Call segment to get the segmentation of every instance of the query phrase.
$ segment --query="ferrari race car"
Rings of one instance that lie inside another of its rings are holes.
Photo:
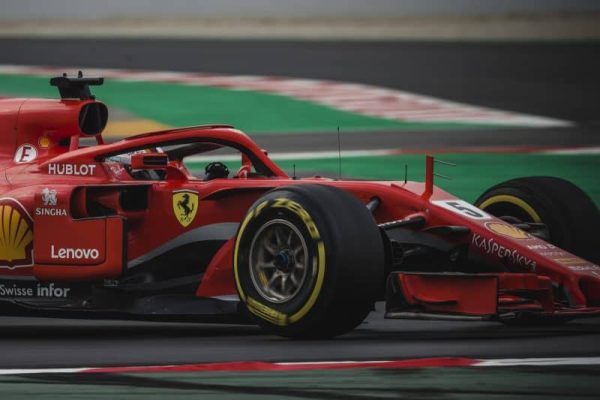
[[[251,323],[258,323],[271,333],[294,338],[326,338],[346,333],[361,323],[378,301],[386,300],[386,318],[462,319],[513,322],[565,321],[574,318],[600,315],[600,266],[599,210],[586,194],[568,181],[549,177],[516,178],[488,189],[473,205],[434,186],[434,159],[426,157],[426,182],[393,182],[289,177],[249,137],[227,125],[197,126],[142,134],[106,145],[101,134],[108,120],[107,106],[92,97],[89,86],[102,84],[104,79],[63,76],[49,80],[60,91],[61,99],[0,99],[0,306],[2,315]],[[238,155],[240,168],[234,174],[219,160],[224,150]],[[204,177],[191,174],[190,160],[209,160]]]

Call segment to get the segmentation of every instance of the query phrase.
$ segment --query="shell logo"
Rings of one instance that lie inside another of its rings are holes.
[[[0,201],[0,268],[6,268],[11,269],[30,266],[33,264],[32,254],[33,230],[33,224],[30,216],[21,204],[16,200],[9,198],[2,198]]]
[[[493,222],[489,222],[485,224],[485,225],[489,230],[500,235],[511,238],[516,239],[527,239],[531,238],[531,235],[524,231],[516,227],[509,224],[503,223]]]
[[[38,146],[39,144],[40,148],[45,149],[49,148],[50,144],[50,139],[46,136],[41,136],[38,141]]]

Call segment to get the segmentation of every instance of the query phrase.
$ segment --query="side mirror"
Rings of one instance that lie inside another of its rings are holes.
[[[168,158],[167,154],[161,153],[140,153],[132,155],[131,160],[131,168],[134,170],[166,170],[168,163]]]

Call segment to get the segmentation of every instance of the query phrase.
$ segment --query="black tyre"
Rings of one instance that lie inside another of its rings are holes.
[[[262,326],[272,333],[293,338],[328,338],[348,332],[361,323],[371,310],[383,282],[384,250],[379,230],[370,213],[353,195],[333,187],[309,184],[284,187],[271,191],[258,200],[250,209],[239,229],[234,252],[234,269],[236,285],[240,298]]]
[[[549,177],[525,177],[507,181],[491,187],[478,198],[475,205],[495,216],[500,217],[510,216],[524,222],[534,222],[546,224],[551,243],[580,257],[596,263],[600,262],[600,214],[597,207],[587,194],[570,182],[559,178]]]

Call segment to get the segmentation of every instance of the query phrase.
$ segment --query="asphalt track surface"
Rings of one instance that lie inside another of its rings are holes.
[[[89,366],[158,365],[247,360],[274,361],[299,361],[390,360],[447,356],[485,358],[585,357],[600,355],[600,319],[590,319],[553,327],[511,327],[496,323],[392,320],[384,320],[382,316],[382,304],[378,304],[378,311],[371,314],[367,321],[351,333],[332,340],[294,341],[264,334],[258,327],[250,326],[136,322],[33,319],[0,317],[0,368],[85,367]]]
[[[0,63],[18,64],[129,68],[291,76],[359,82],[396,88],[479,105],[576,121],[576,127],[544,130],[503,129],[482,131],[404,132],[401,137],[393,132],[344,135],[344,149],[504,145],[528,145],[567,146],[599,144],[600,114],[600,44],[594,43],[403,43],[237,41],[147,40],[0,39]],[[165,364],[247,360],[295,361],[340,360],[366,360],[453,356],[484,358],[600,356],[600,319],[584,320],[557,327],[508,327],[494,323],[410,321],[385,321],[378,312],[353,332],[332,341],[297,342],[266,335],[256,327],[101,321],[74,321],[0,317],[0,368],[17,368]],[[326,140],[336,149],[335,135],[268,135],[257,139],[271,151],[327,149]]]

